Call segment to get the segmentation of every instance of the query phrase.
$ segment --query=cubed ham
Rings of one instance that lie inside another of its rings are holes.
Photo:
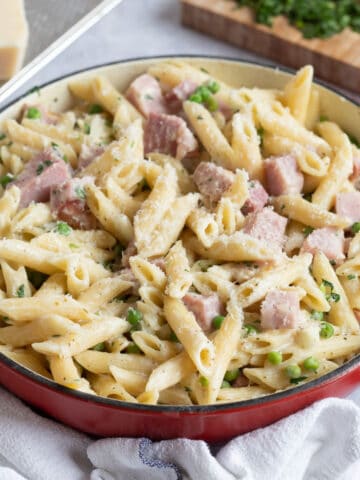
[[[70,226],[76,229],[87,230],[95,229],[97,224],[96,218],[93,215],[87,205],[84,188],[88,183],[93,183],[93,177],[85,177],[81,178],[73,178],[52,187],[51,191],[50,202],[51,210],[56,219],[67,222]]]
[[[353,170],[350,179],[353,183],[356,189],[360,189],[360,157],[358,149],[354,146],[353,147]]]
[[[219,112],[221,112],[224,117],[225,121],[229,121],[232,117],[234,113],[234,111],[230,106],[223,102],[224,101],[219,100],[218,103],[219,108]]]
[[[22,118],[39,119],[40,121],[49,125],[56,125],[59,120],[59,115],[47,109],[44,105],[40,104],[36,104],[34,105],[24,105],[22,112]],[[39,117],[35,116],[34,118],[34,113],[36,116],[38,111],[40,115]]]
[[[155,265],[159,268],[165,273],[165,269],[166,265],[164,257],[158,257],[151,260],[151,263]]]
[[[246,201],[242,208],[242,213],[245,215],[256,212],[261,211],[267,203],[269,197],[266,191],[260,182],[256,180],[249,182],[249,197]]]
[[[132,283],[133,284],[131,288],[129,289],[128,293],[135,296],[139,295],[139,289],[141,285],[130,268],[123,268],[118,271],[118,275],[124,280]]]
[[[97,158],[103,154],[105,150],[105,146],[95,144],[91,145],[86,145],[84,142],[81,146],[81,149],[78,162],[78,168],[81,169],[85,168],[87,166],[91,163]]]
[[[137,248],[134,241],[135,240],[131,240],[127,246],[125,250],[123,250],[121,260],[121,264],[124,268],[128,268],[131,266],[130,265],[129,261],[131,257],[137,254]]]
[[[264,161],[267,190],[270,194],[276,196],[286,194],[297,194],[301,192],[304,184],[304,178],[297,165],[296,159],[290,155],[283,155],[285,156],[271,157]]]
[[[14,182],[9,183],[8,186],[15,185],[21,190],[20,208],[26,207],[32,202],[47,202],[50,198],[50,192],[52,187],[62,183],[71,177],[70,170],[68,166],[60,155],[57,149],[49,147],[35,156],[26,164],[24,169]]]
[[[323,252],[329,260],[334,260],[337,262],[344,259],[344,234],[342,230],[328,227],[315,230],[306,237],[301,248],[301,252],[307,252],[313,254],[319,251]]]
[[[296,328],[302,325],[304,321],[304,317],[300,309],[300,298],[298,293],[294,291],[289,291],[276,289],[272,289],[266,296],[261,305],[261,327],[264,329]]]
[[[168,113],[160,86],[157,80],[149,74],[143,74],[134,80],[129,87],[126,93],[127,98],[146,118],[152,113],[162,114],[163,113]]]
[[[262,209],[261,211],[249,214],[245,219],[243,230],[246,233],[256,238],[265,242],[270,246],[282,248],[286,240],[285,233],[287,222],[287,218],[281,216],[275,212],[269,207]]]
[[[182,108],[182,104],[196,89],[198,85],[190,80],[184,80],[179,84],[169,91],[165,96],[166,103],[168,108],[171,113],[178,113]]]
[[[211,162],[201,162],[197,167],[193,175],[193,179],[199,191],[209,203],[214,204],[218,202],[226,191],[232,186],[234,179],[234,174],[231,172]]]
[[[336,197],[336,212],[339,216],[348,218],[352,223],[359,222],[360,220],[360,191],[354,191],[352,192],[347,192],[339,193]]]
[[[151,113],[145,126],[144,137],[144,144],[145,154],[152,152],[157,152],[167,154],[175,157],[181,160],[183,158],[197,149],[198,144],[193,134],[189,129],[183,119],[174,115]]]
[[[223,313],[223,306],[217,294],[212,294],[207,296],[194,293],[187,293],[182,299],[187,309],[191,311],[194,315],[197,322],[204,331],[211,331],[213,318]]]
[[[240,373],[237,377],[232,383],[232,387],[235,388],[239,388],[248,386],[250,382],[249,380],[244,374]]]

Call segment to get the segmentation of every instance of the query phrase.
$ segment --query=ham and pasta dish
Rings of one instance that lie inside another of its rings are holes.
[[[72,108],[59,112],[40,99],[24,103],[18,119],[5,119],[0,125],[0,317],[0,351],[20,364],[66,387],[100,396],[147,404],[198,405],[247,400],[303,384],[331,371],[360,351],[360,190],[360,150],[355,139],[322,114],[318,89],[312,84],[313,70],[309,65],[300,70],[281,91],[252,88],[234,88],[211,76],[207,71],[173,59],[152,66],[121,92],[103,75],[70,80],[68,86],[73,98]]]

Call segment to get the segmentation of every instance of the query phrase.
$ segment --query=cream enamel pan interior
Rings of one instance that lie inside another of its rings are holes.
[[[170,412],[205,413],[231,411],[242,406],[246,409],[257,406],[259,408],[265,407],[267,402],[277,399],[285,400],[298,392],[303,392],[306,397],[306,391],[328,381],[332,381],[359,365],[359,356],[355,357],[343,366],[319,379],[286,392],[276,393],[260,399],[217,406],[172,407],[140,405],[133,405],[111,399],[97,398],[56,385],[32,372],[26,376],[24,367],[15,367],[13,361],[0,354],[0,363],[5,364],[33,382],[38,377],[41,383],[48,388],[51,384],[53,392],[77,399],[100,408],[102,404],[108,407],[141,412],[149,414],[161,411],[171,416]],[[68,89],[69,79],[84,79],[99,74],[106,76],[119,91],[124,91],[135,77],[146,71],[148,67],[170,57],[157,57],[149,59],[136,59],[94,68],[74,74],[35,90],[0,112],[0,132],[2,120],[9,118],[17,118],[24,103],[35,104],[39,102],[47,104],[52,111],[65,111],[73,106],[73,99]],[[213,76],[235,87],[283,88],[292,74],[281,70],[250,63],[245,63],[230,59],[221,59],[209,57],[197,57],[185,56],[181,59],[197,67],[206,69]],[[316,83],[316,87],[320,92],[321,114],[338,123],[346,132],[360,138],[360,108],[355,103]],[[78,422],[71,421],[58,410],[54,412],[42,406],[40,400],[35,402],[11,387],[11,380],[0,379],[7,387],[26,400],[62,421],[82,430],[101,435],[124,434],[133,435],[137,432],[142,433],[142,429],[128,430],[110,426],[106,429],[91,428]],[[193,438],[209,438],[214,439],[227,438],[236,432],[247,431],[262,425],[258,422],[254,422],[245,429],[229,430],[228,434],[206,434],[205,424],[199,425],[199,431],[189,434],[184,434],[180,427],[167,434],[162,435],[155,432],[152,436],[156,438],[168,438],[176,436],[187,436]],[[277,418],[291,413],[290,409]],[[333,390],[325,396],[337,393]],[[270,422],[264,420],[263,425]]]

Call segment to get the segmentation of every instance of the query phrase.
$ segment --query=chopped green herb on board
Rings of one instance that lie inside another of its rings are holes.
[[[318,0],[314,1],[304,0],[235,0],[239,7],[247,6],[252,8],[255,13],[256,22],[270,26],[271,27],[275,16],[283,15],[287,17],[290,23],[302,32],[304,38],[328,38],[342,31],[347,27],[357,32],[360,32],[360,3],[355,0]]]

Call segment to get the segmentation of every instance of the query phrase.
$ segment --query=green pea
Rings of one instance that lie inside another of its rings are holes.
[[[277,365],[281,363],[282,361],[282,353],[277,351],[272,351],[268,353],[267,358],[270,363],[274,365]]]
[[[213,327],[216,329],[220,329],[221,326],[225,318],[224,316],[218,315],[214,317],[212,321]]]
[[[202,86],[197,89],[196,93],[201,96],[202,100],[202,102],[206,102],[211,96],[211,92],[206,86]]]
[[[14,176],[12,174],[8,173],[0,177],[0,185],[5,188],[7,184],[14,180]]]
[[[297,365],[289,365],[285,368],[285,372],[287,376],[291,379],[298,378],[301,376],[301,368]]]
[[[209,97],[207,101],[206,100],[206,105],[208,109],[210,112],[214,112],[218,110],[218,103],[214,97]]]
[[[215,81],[212,81],[207,84],[207,88],[209,89],[211,93],[216,94],[220,89],[220,85],[219,83]]]
[[[136,326],[142,320],[142,316],[141,312],[136,309],[132,307],[131,306],[128,310],[127,315],[127,320],[132,326]]]
[[[195,93],[193,94],[189,97],[189,101],[197,103],[202,103],[202,98],[200,94]]]
[[[26,116],[27,118],[32,119],[37,119],[41,118],[41,112],[35,107],[30,107],[27,111]]]
[[[333,326],[329,323],[324,321],[321,324],[320,336],[323,338],[327,338],[325,339],[332,337],[334,334],[334,330]]]
[[[313,310],[311,312],[311,318],[313,318],[313,319],[318,321],[322,321],[324,317],[324,313],[319,311]]]
[[[245,323],[244,328],[246,331],[247,336],[254,335],[258,333],[258,329],[254,326],[250,324],[246,324]]]
[[[229,381],[227,382],[231,382],[233,381],[238,377],[239,373],[239,369],[237,368],[238,369],[229,370],[225,373],[224,380]]]
[[[207,387],[209,385],[209,381],[206,377],[202,376],[200,376],[199,379],[200,384],[204,387]]]
[[[351,227],[351,229],[352,233],[356,234],[356,233],[360,232],[360,222],[355,222]]]
[[[224,380],[223,381],[221,385],[222,390],[224,388],[231,388],[231,385],[228,381]]]
[[[307,357],[303,363],[304,368],[307,370],[313,371],[317,371],[319,367],[319,362],[316,358],[312,357]]]

